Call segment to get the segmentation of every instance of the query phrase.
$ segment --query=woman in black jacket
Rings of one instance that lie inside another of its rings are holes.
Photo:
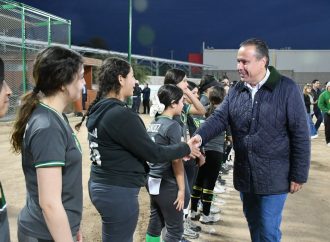
[[[153,163],[166,162],[189,155],[201,155],[193,143],[182,143],[166,146],[156,145],[147,134],[143,121],[137,114],[127,107],[124,101],[133,94],[133,89],[136,81],[134,77],[133,70],[129,63],[119,58],[107,58],[101,66],[98,74],[99,90],[96,98],[89,108],[86,114],[88,118],[87,122],[90,156],[92,163],[89,184],[89,191],[92,202],[102,217],[102,242],[114,241],[129,242],[133,241],[133,236],[137,222],[139,210],[138,195],[140,188],[146,184],[146,176],[149,170],[147,161]],[[80,128],[80,122],[76,128]]]

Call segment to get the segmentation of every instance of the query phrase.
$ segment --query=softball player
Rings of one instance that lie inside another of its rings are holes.
[[[9,227],[5,196],[2,185],[0,180],[0,241],[3,242],[10,242],[10,238]],[[11,89],[9,87],[5,81],[4,78],[4,63],[2,59],[0,57],[0,117],[2,117],[7,113],[9,105],[9,98],[12,93]]]
[[[82,214],[82,157],[80,145],[63,112],[67,105],[80,98],[83,86],[85,84],[83,62],[82,56],[74,51],[60,47],[53,46],[47,48],[38,54],[33,69],[33,75],[35,82],[34,90],[22,97],[22,101],[15,124],[11,140],[14,150],[22,155],[22,165],[25,178],[27,193],[26,204],[20,212],[18,219],[18,242],[60,241],[82,241],[82,236],[80,232],[80,225]]]
[[[185,189],[184,170],[182,159],[170,161],[162,163],[149,164],[150,168],[148,183],[148,190],[150,194],[151,206],[151,211],[146,240],[148,242],[156,241],[156,237],[160,242],[160,235],[163,227],[166,226],[167,232],[163,240],[176,242],[179,241],[186,241],[182,238],[183,230],[183,213]],[[158,107],[155,119],[150,125],[148,129],[148,134],[157,144],[166,145],[180,143],[182,130],[178,122],[173,120],[173,116],[181,114],[183,106],[183,93],[181,89],[173,85],[164,85],[159,89],[158,94],[159,100],[161,104],[156,106]],[[155,104],[152,108],[154,111]]]

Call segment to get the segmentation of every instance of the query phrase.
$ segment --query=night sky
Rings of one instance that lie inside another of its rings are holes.
[[[171,58],[171,53],[174,59],[186,60],[189,52],[201,52],[204,40],[206,46],[222,49],[237,49],[240,42],[251,37],[257,37],[265,40],[271,49],[289,48],[294,49],[330,49],[330,0],[324,0],[200,0],[133,0],[132,53],[167,58]],[[127,52],[128,40],[128,0],[28,0],[20,2],[72,21],[72,40],[73,44],[87,43],[91,38],[99,37],[105,40],[108,48],[114,51]]]

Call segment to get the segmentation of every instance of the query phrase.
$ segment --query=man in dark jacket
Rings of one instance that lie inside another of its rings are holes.
[[[149,114],[150,110],[150,92],[151,92],[150,88],[149,88],[147,83],[146,83],[143,90],[142,89],[143,99],[143,111],[144,109],[143,113],[145,114]]]
[[[300,190],[307,180],[310,161],[310,140],[302,95],[297,85],[290,79],[278,73],[276,69],[268,65],[269,61],[268,47],[263,41],[256,39],[250,39],[241,43],[237,56],[237,68],[241,81],[231,88],[224,101],[197,131],[194,139],[199,139],[205,144],[214,137],[224,131],[228,124],[231,128],[235,153],[234,172],[234,186],[240,193],[243,204],[243,209],[249,227],[252,242],[269,241],[280,241],[281,237],[280,225],[282,216],[282,212],[288,192],[294,193]]]
[[[314,115],[315,115],[317,120],[315,124],[315,128],[317,132],[323,120],[323,116],[322,113],[317,104],[318,103],[318,99],[320,95],[322,92],[320,88],[320,84],[319,80],[316,79],[312,81],[312,90],[311,90],[314,102],[313,110],[310,110],[314,112],[313,116]]]
[[[139,86],[139,84],[138,80],[135,84],[135,86],[133,92],[133,98],[132,109],[134,112],[139,113],[140,106],[141,102],[141,96],[142,90]]]

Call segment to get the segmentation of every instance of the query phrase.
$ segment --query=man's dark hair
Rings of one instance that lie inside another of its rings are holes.
[[[312,82],[312,84],[316,84],[314,83],[319,82],[319,80],[318,79],[314,79]]]
[[[266,62],[266,66],[264,67],[268,67],[269,63],[269,52],[267,44],[263,41],[259,39],[255,38],[251,38],[251,39],[246,40],[241,43],[240,46],[240,47],[245,46],[255,46],[256,48],[256,57],[258,60],[264,57],[266,57],[267,61]]]

